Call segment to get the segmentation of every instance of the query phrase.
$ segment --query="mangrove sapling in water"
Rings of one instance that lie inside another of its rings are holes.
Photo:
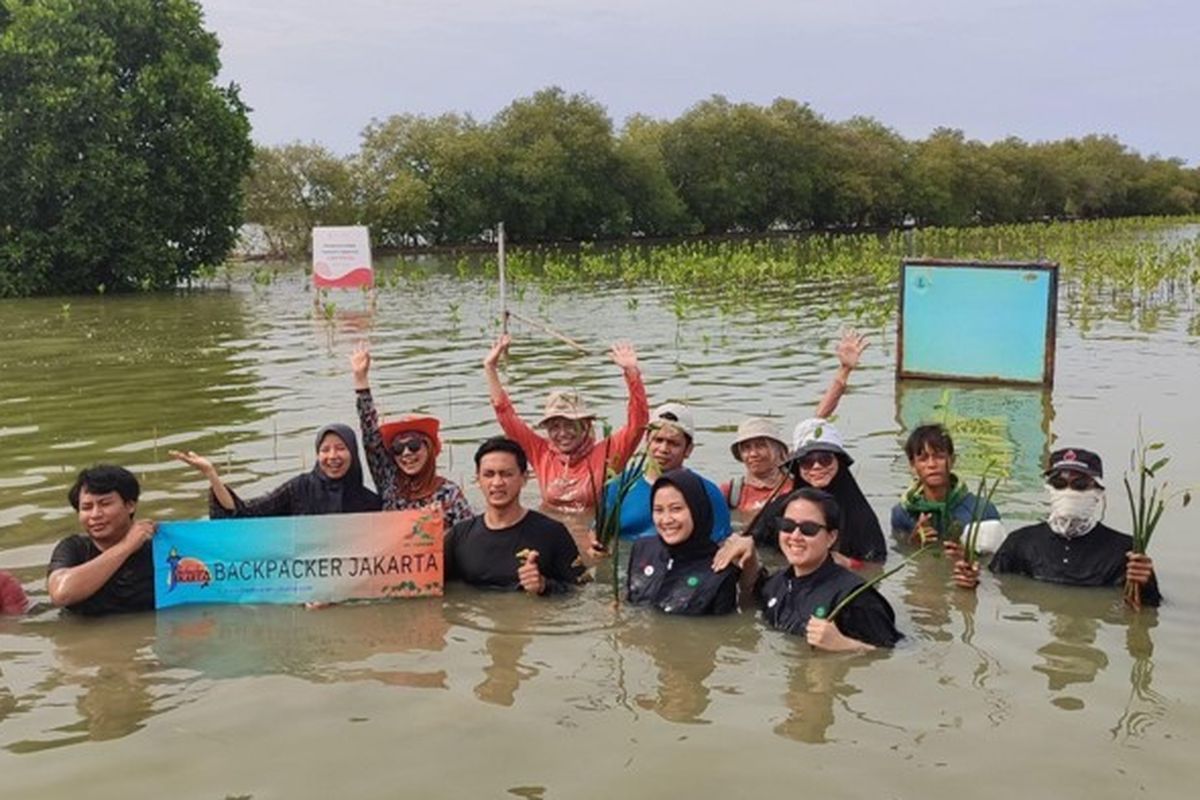
[[[1138,489],[1136,498],[1128,473],[1123,478],[1132,519],[1132,553],[1142,555],[1146,554],[1152,537],[1168,503],[1177,497],[1181,499],[1181,506],[1186,507],[1191,501],[1190,489],[1170,493],[1166,482],[1157,482],[1157,473],[1168,465],[1170,458],[1166,456],[1159,457],[1152,463],[1146,463],[1166,446],[1161,442],[1146,443],[1139,425],[1137,445],[1131,452],[1131,469],[1135,472]],[[1124,597],[1127,604],[1135,610],[1141,610],[1141,584],[1127,579],[1124,590]]]
[[[823,606],[816,609],[815,616],[831,621],[848,605],[860,595],[898,572],[915,561],[915,559],[923,553],[938,545],[938,541],[934,540],[922,546],[905,558],[896,566],[880,573],[864,583],[848,594],[840,601],[826,614]]]
[[[592,494],[596,499],[593,522],[593,530],[600,549],[611,554],[613,598],[614,604],[619,603],[619,539],[621,511],[628,494],[644,476],[646,462],[649,455],[649,441],[645,444],[626,468],[618,472],[617,467],[611,460],[611,425],[605,423],[602,428],[602,435],[605,442],[604,457],[605,482],[602,487],[596,487],[594,474],[589,471],[589,481]],[[607,493],[603,487],[613,486],[613,501],[611,508],[607,502]]]
[[[961,540],[963,547],[963,559],[971,566],[978,564],[979,556],[978,541],[984,515],[1001,480],[997,478],[989,485],[987,479],[988,473],[995,462],[990,462],[983,472],[975,497],[970,521],[962,534]]]

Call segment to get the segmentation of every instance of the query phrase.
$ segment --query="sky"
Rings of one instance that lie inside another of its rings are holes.
[[[222,41],[222,82],[236,82],[251,107],[255,141],[265,145],[314,140],[344,155],[355,151],[366,124],[402,112],[429,116],[458,111],[486,121],[513,100],[552,85],[587,94],[605,107],[616,125],[635,112],[669,120],[716,93],[738,102],[768,103],[781,96],[807,103],[829,120],[871,115],[910,139],[923,138],[939,126],[960,128],[971,138],[989,142],[1012,135],[1034,142],[1095,133],[1113,134],[1141,154],[1177,157],[1200,167],[1200,3],[1195,0],[908,0],[354,0],[201,0],[207,26]]]

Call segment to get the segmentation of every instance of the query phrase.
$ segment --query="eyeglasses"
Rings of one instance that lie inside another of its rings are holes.
[[[814,451],[804,455],[798,459],[798,464],[801,469],[810,469],[818,465],[823,468],[831,466],[836,458],[833,453],[826,451]]]
[[[1063,490],[1069,488],[1075,491],[1088,491],[1096,486],[1095,481],[1088,477],[1084,476],[1079,476],[1069,479],[1065,476],[1061,474],[1054,474],[1048,480],[1048,484],[1053,488],[1057,490]]]
[[[815,537],[821,530],[828,530],[827,526],[808,520],[799,522],[787,517],[780,517],[776,525],[781,533],[793,533],[798,532],[807,537]]]
[[[392,450],[395,455],[402,455],[406,452],[416,453],[425,447],[425,439],[419,437],[409,437],[402,439],[394,439],[392,445]]]

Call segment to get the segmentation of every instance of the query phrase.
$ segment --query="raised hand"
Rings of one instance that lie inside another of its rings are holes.
[[[217,474],[215,468],[211,461],[193,451],[183,451],[169,450],[167,455],[193,468],[211,480]]]
[[[862,353],[869,345],[867,338],[853,329],[845,329],[836,348],[836,353],[840,366],[851,371],[857,367]]]
[[[511,343],[511,336],[508,334],[502,334],[495,342],[483,361],[483,365],[486,370],[491,371],[496,370],[500,359],[506,354]]]
[[[625,371],[638,370],[638,360],[636,350],[632,344],[628,342],[621,341],[613,344],[610,351],[610,356],[615,364]]]
[[[369,371],[371,359],[369,349],[365,341],[360,341],[350,356],[350,363],[356,389],[369,389]]]

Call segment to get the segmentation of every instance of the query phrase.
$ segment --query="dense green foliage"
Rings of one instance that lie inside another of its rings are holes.
[[[241,220],[242,186],[253,155],[245,109],[234,86],[218,87],[214,83],[219,67],[217,39],[203,28],[199,5],[191,0],[0,0],[0,296],[173,287],[203,266],[220,264],[235,243]]]
[[[799,229],[891,227],[910,217],[921,225],[997,224],[1050,219],[1185,214],[1200,211],[1200,171],[1175,160],[1140,156],[1109,135],[1031,144],[1012,137],[989,145],[966,138],[960,130],[939,129],[923,140],[909,141],[870,117],[831,123],[806,105],[782,98],[766,107],[712,97],[669,122],[635,115],[617,132],[603,107],[592,99],[550,88],[514,102],[485,124],[457,114],[434,118],[400,115],[368,126],[359,153],[343,160],[343,196],[316,203],[330,185],[310,169],[304,146],[261,148],[250,194],[259,198],[249,218],[272,226],[279,217],[331,224],[359,221],[370,225],[378,244],[461,243],[483,239],[500,219],[514,241],[535,242]],[[288,188],[266,185],[278,163],[302,177]],[[305,244],[302,238],[276,252],[295,253]]]

